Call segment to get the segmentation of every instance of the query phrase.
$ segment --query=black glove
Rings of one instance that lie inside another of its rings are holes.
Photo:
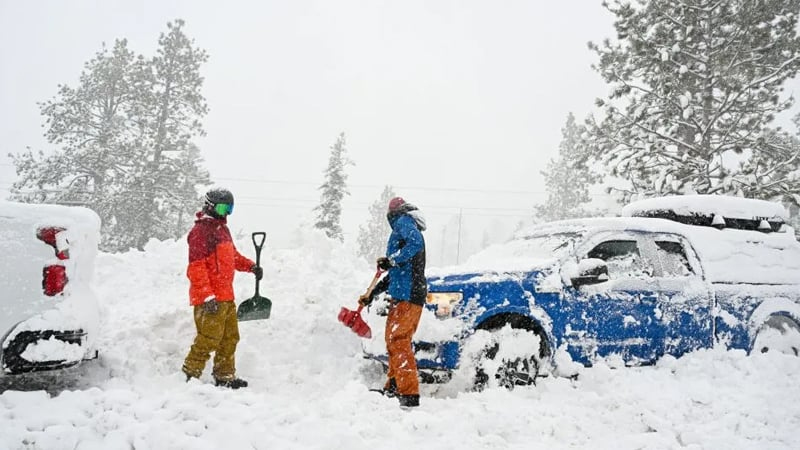
[[[388,270],[391,268],[395,266],[395,265],[394,261],[386,257],[379,257],[377,260],[377,267],[382,270]]]
[[[217,313],[219,309],[219,305],[215,298],[206,301],[202,306],[205,313],[211,314],[215,314]]]
[[[263,275],[263,268],[255,265],[250,268],[250,272],[254,274],[256,279],[256,280],[260,281],[262,279]]]

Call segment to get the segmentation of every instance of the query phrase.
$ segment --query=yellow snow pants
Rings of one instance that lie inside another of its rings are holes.
[[[240,337],[239,333],[236,306],[233,301],[218,302],[219,310],[215,313],[209,313],[204,310],[202,305],[194,305],[194,318],[197,334],[183,365],[183,371],[189,376],[199,378],[212,352],[215,352],[212,375],[217,380],[231,380],[235,378],[235,350]]]

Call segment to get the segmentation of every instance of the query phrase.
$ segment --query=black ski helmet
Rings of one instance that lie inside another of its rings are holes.
[[[232,206],[234,203],[234,198],[232,193],[228,189],[222,188],[211,188],[205,195],[205,205],[204,209],[210,214],[215,217],[220,216],[215,211],[215,206],[218,204],[227,204]]]
[[[222,188],[213,188],[205,194],[205,203],[214,206],[221,203],[232,204],[234,203],[234,198],[232,193],[228,189]]]

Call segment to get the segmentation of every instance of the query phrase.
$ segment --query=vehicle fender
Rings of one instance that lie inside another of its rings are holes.
[[[778,315],[787,317],[793,320],[800,325],[800,305],[789,299],[784,297],[777,298],[771,298],[764,301],[754,310],[749,319],[748,324],[748,331],[750,347],[752,346],[759,328],[772,316]]]

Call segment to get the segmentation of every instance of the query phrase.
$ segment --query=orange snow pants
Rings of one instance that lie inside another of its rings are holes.
[[[194,319],[197,333],[189,353],[184,361],[183,372],[190,376],[199,378],[206,364],[210,357],[210,353],[214,352],[214,358],[212,376],[218,380],[232,380],[235,376],[235,350],[240,337],[239,333],[236,306],[233,301],[219,302],[219,309],[215,314],[204,312],[202,304],[194,306]]]
[[[391,380],[395,379],[398,395],[419,395],[419,384],[417,366],[412,346],[412,338],[418,326],[422,311],[422,306],[413,304],[408,301],[398,301],[392,306],[387,317],[385,336],[386,345],[389,358],[387,390],[390,386]]]

